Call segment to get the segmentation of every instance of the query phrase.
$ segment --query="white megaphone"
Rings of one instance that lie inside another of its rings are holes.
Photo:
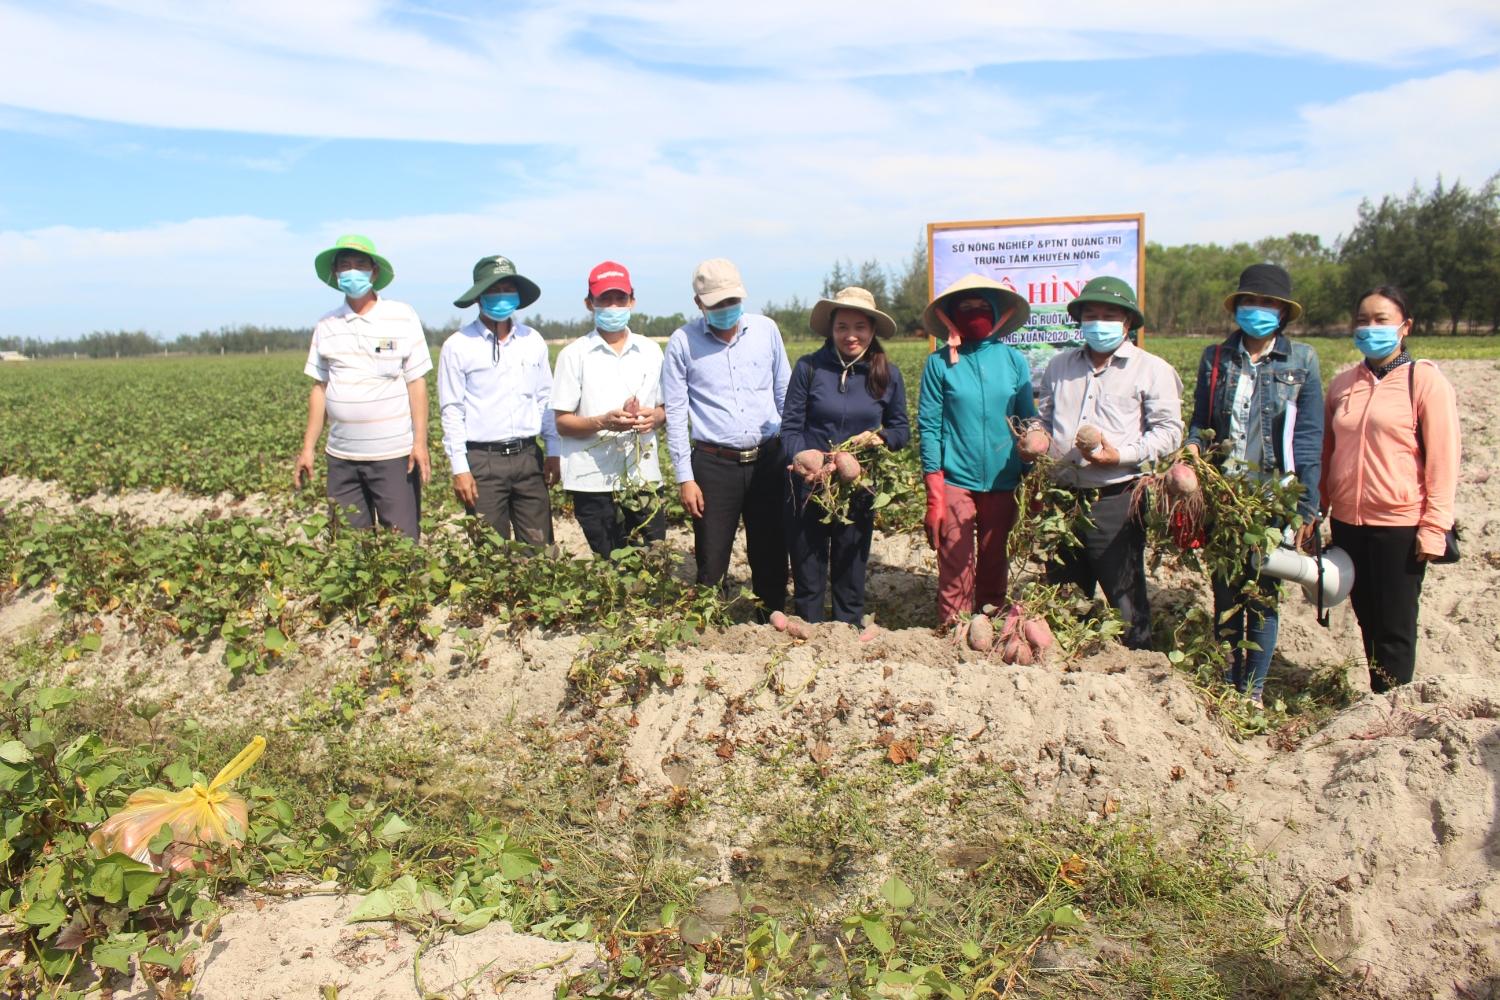
[[[1280,546],[1264,558],[1260,568],[1262,574],[1301,585],[1307,600],[1311,603],[1318,603],[1320,578],[1319,565],[1321,560],[1322,606],[1326,608],[1336,606],[1348,597],[1354,581],[1354,570],[1351,557],[1342,548],[1330,547],[1321,552],[1321,559],[1308,555],[1286,546]]]

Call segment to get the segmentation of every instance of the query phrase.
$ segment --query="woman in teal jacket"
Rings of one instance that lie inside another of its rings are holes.
[[[1034,417],[1036,413],[1029,367],[1022,354],[1002,341],[1029,319],[1029,304],[1019,293],[990,279],[971,274],[945,289],[924,311],[924,325],[941,343],[927,359],[922,378],[918,413],[919,447],[927,495],[926,534],[938,558],[938,607],[940,624],[947,625],[987,604],[1005,604],[1008,581],[1007,539],[1017,514],[1014,492],[1024,468],[1007,421],[1011,416]]]

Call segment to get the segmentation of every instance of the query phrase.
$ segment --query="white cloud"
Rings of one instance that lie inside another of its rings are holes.
[[[508,9],[506,24],[454,22],[451,31],[418,32],[422,11],[371,2],[193,4],[115,0],[90,7],[0,8],[2,100],[22,108],[126,122],[315,137],[352,136],[548,144],[558,152],[543,167],[521,162],[497,165],[496,201],[457,214],[406,214],[398,200],[351,219],[205,218],[110,231],[62,226],[0,233],[0,273],[7,275],[6,320],[50,333],[137,326],[173,333],[235,322],[306,324],[330,303],[311,275],[311,255],[341,231],[368,232],[397,265],[396,295],[441,322],[478,256],[504,251],[542,284],[547,315],[576,315],[586,268],[609,256],[633,268],[644,310],[666,312],[689,309],[688,277],[696,259],[723,254],[741,262],[754,299],[815,295],[819,277],[835,258],[903,260],[928,221],[1146,211],[1148,238],[1165,242],[1248,239],[1296,230],[1332,237],[1352,224],[1356,203],[1443,175],[1478,184],[1500,164],[1500,68],[1454,70],[1335,101],[1311,101],[1288,120],[1278,148],[1179,153],[1123,128],[1102,138],[1091,98],[1031,98],[965,74],[980,64],[1067,51],[1076,57],[1231,48],[1383,63],[1437,51],[1470,56],[1494,52],[1500,13],[1489,4],[1444,3],[1413,19],[1382,0],[1354,7],[1284,3],[1204,9],[1165,5],[934,4],[916,14],[909,3],[720,5],[629,0],[606,9],[569,1]],[[752,63],[710,79],[669,75],[574,47],[579,26],[606,27],[620,50],[647,61]],[[911,82],[868,81],[866,73],[938,72]],[[40,129],[59,118],[14,111],[8,121]],[[303,146],[295,141],[263,168],[283,167]]]

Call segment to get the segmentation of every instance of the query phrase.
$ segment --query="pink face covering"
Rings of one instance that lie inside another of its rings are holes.
[[[966,305],[963,310],[955,309],[950,313],[955,328],[962,339],[968,341],[984,339],[992,333],[996,325],[993,309],[987,301],[976,304]]]

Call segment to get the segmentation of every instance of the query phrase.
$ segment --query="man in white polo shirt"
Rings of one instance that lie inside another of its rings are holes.
[[[661,477],[655,432],[665,423],[665,410],[658,399],[663,353],[656,344],[628,329],[635,298],[626,267],[606,260],[591,271],[584,303],[594,318],[595,330],[565,347],[557,359],[552,399],[560,442],[563,485],[573,500],[575,516],[593,552],[606,558],[616,549],[665,539],[665,514],[657,491]]]
[[[539,332],[518,321],[513,314],[539,299],[539,286],[517,273],[511,260],[493,255],[475,263],[472,286],[453,303],[461,309],[478,303],[479,315],[446,339],[440,353],[438,386],[445,450],[451,463],[454,493],[468,511],[481,515],[502,537],[540,546],[552,542],[551,510],[547,487],[559,479],[556,430],[551,405],[552,380],[546,344]],[[538,434],[544,438],[547,450],[545,459],[537,444]]]
[[[315,258],[315,272],[324,283],[345,293],[344,303],[317,321],[304,372],[314,380],[302,448],[294,466],[294,488],[312,479],[317,442],[327,417],[328,497],[347,511],[351,526],[368,528],[377,520],[415,539],[419,536],[421,486],[431,477],[427,437],[428,397],[424,375],[433,367],[420,320],[410,305],[377,296],[395,277],[390,264],[366,237],[347,234]]]

